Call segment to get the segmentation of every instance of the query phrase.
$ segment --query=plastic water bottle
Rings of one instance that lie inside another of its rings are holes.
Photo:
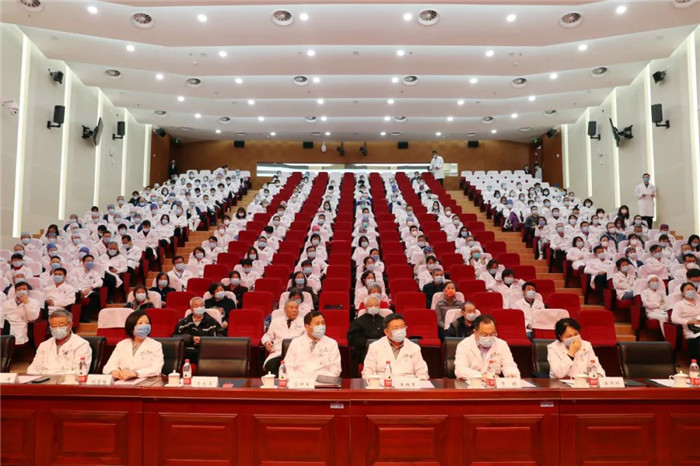
[[[279,388],[287,388],[288,380],[287,370],[286,366],[285,361],[281,361],[279,369],[278,380],[278,384]]]
[[[88,374],[89,370],[87,364],[85,360],[85,357],[81,357],[80,360],[77,373],[77,380],[79,384],[83,384],[87,382]]]
[[[192,381],[192,368],[189,359],[186,359],[182,369],[183,375],[183,385],[191,385]]]
[[[486,378],[486,382],[487,388],[495,388],[496,384],[496,365],[494,360],[490,358],[487,368]]]
[[[595,359],[591,359],[587,369],[588,380],[589,388],[596,388],[599,386],[598,382],[598,373],[597,368],[595,364]]]
[[[689,373],[690,383],[691,387],[700,387],[700,367],[698,364],[696,359],[692,359],[689,369]]]
[[[384,372],[384,388],[392,388],[393,384],[392,375],[392,370],[390,361],[386,361],[386,364]]]

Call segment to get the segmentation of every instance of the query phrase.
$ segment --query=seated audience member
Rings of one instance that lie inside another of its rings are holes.
[[[633,299],[634,295],[633,289],[636,278],[636,272],[627,259],[621,258],[616,262],[617,272],[613,274],[612,278],[613,282],[613,286],[615,290],[617,299],[620,300],[622,299],[629,300]]]
[[[151,322],[149,317],[144,311],[133,311],[125,320],[125,332],[128,337],[118,343],[103,370],[103,374],[111,374],[116,380],[126,380],[139,377],[152,377],[160,375],[164,362],[164,358],[161,343],[149,337],[151,330]]]
[[[523,297],[515,303],[513,308],[522,310],[524,314],[526,328],[531,330],[535,311],[540,310],[545,308],[543,301],[538,297],[535,283],[531,282],[525,282],[522,286],[522,291]]]
[[[261,278],[261,275],[254,271],[253,270],[253,262],[249,259],[243,259],[241,262],[240,283],[249,290],[254,289],[254,284],[257,279]]]
[[[358,361],[363,361],[366,354],[368,340],[379,340],[384,334],[384,318],[380,314],[380,300],[375,296],[368,296],[364,302],[366,312],[352,321],[349,328],[348,335],[349,346],[354,349]]]
[[[291,288],[287,293],[287,298],[284,302],[280,300],[278,312],[273,311],[275,315],[280,314],[281,316],[284,312],[284,307],[287,300],[295,300],[298,304],[300,316],[303,318],[306,314],[314,310],[313,304],[305,301],[304,294],[300,289],[296,288]]]
[[[143,285],[136,285],[133,290],[133,297],[132,301],[126,303],[125,307],[132,309],[136,311],[144,311],[148,309],[154,308],[155,306],[149,297],[147,288]]]
[[[204,302],[204,306],[208,309],[218,308],[221,312],[222,316],[222,324],[225,329],[228,325],[229,312],[237,308],[236,302],[232,299],[226,296],[226,291],[224,285],[220,283],[213,283],[209,288],[209,292],[212,296]]]
[[[497,284],[492,291],[500,293],[503,299],[503,309],[510,309],[514,308],[516,302],[523,298],[522,280],[516,280],[512,269],[506,269],[501,273],[502,281]]]
[[[312,303],[314,307],[318,307],[318,297],[311,286],[309,284],[305,275],[302,271],[298,271],[293,274],[292,278],[292,282],[290,287],[287,291],[295,289],[299,290],[303,292],[309,293],[312,299]]]
[[[598,360],[590,343],[582,339],[580,335],[580,325],[575,319],[569,318],[565,318],[558,321],[555,325],[555,330],[556,340],[548,345],[548,354],[547,358],[550,366],[550,378],[561,379],[574,377],[579,374],[587,374],[588,363],[594,359],[598,374],[602,377],[605,377],[605,372]]]
[[[49,311],[53,311],[59,309],[65,309],[76,302],[76,289],[66,282],[66,270],[63,268],[58,268],[53,271],[53,284],[48,285],[44,290],[45,303]]]
[[[232,291],[236,297],[236,302],[242,305],[244,295],[249,289],[241,284],[241,274],[237,271],[233,271],[229,272],[229,283],[227,287],[226,286],[226,291]]]
[[[386,368],[386,362],[390,361],[393,377],[402,376],[416,377],[426,381],[429,377],[427,364],[422,357],[420,346],[406,338],[407,327],[404,318],[399,314],[390,314],[384,318],[384,336],[369,345],[364,362],[362,377],[366,379],[374,375],[383,375]]]
[[[490,316],[483,314],[476,318],[472,335],[460,342],[456,348],[455,369],[456,378],[465,379],[476,377],[486,378],[490,361],[495,363],[495,374],[507,377],[520,377],[520,373],[514,361],[507,343],[503,340],[497,338],[496,323]]]
[[[685,282],[680,288],[683,299],[674,304],[671,315],[671,321],[675,324],[683,326],[683,334],[687,343],[689,359],[699,359],[700,331],[700,304],[695,286],[692,282]]]
[[[422,290],[426,297],[426,308],[431,308],[432,302],[433,297],[435,293],[444,291],[445,285],[445,280],[444,271],[441,267],[437,267],[432,270],[432,282],[427,283]]]
[[[185,291],[190,278],[195,278],[192,272],[186,269],[185,261],[183,256],[178,255],[173,258],[173,268],[168,274],[172,287],[177,291]]]
[[[195,297],[190,300],[190,308],[192,312],[177,323],[173,336],[188,336],[185,339],[185,358],[189,358],[192,363],[197,363],[199,356],[199,348],[201,341],[201,337],[214,337],[223,336],[223,327],[218,323],[216,319],[209,315],[206,311],[204,300],[200,297]]]
[[[264,372],[271,372],[274,374],[278,374],[281,361],[282,347],[282,343],[284,339],[295,338],[305,332],[303,319],[299,314],[299,310],[298,303],[294,300],[288,300],[285,304],[284,309],[285,315],[271,320],[270,325],[266,333],[262,337],[261,342],[264,346],[268,354],[263,364],[263,368]]]
[[[341,373],[341,360],[337,342],[326,335],[326,325],[322,312],[313,311],[304,315],[304,323],[305,333],[293,339],[285,356],[285,361],[289,378],[300,377],[306,377],[315,378],[319,375],[333,377],[339,377]]]
[[[26,282],[22,281],[14,284],[14,298],[8,298],[2,305],[2,311],[3,327],[9,324],[9,334],[14,336],[17,345],[22,345],[28,342],[28,323],[34,321],[39,318],[41,310],[41,304],[35,300],[29,297],[29,286]]]
[[[471,301],[467,301],[463,304],[460,316],[451,323],[445,334],[448,337],[453,337],[466,338],[472,335],[474,331],[474,322],[481,313],[476,308]]]
[[[436,305],[436,311],[438,319],[438,332],[441,339],[444,338],[444,331],[445,319],[447,312],[451,309],[460,309],[464,307],[464,302],[456,298],[457,289],[455,283],[451,281],[447,281],[444,286],[442,299],[440,299]]]
[[[92,358],[92,351],[88,342],[72,332],[72,314],[68,311],[61,309],[52,311],[49,317],[49,325],[51,337],[40,344],[31,365],[27,369],[27,374],[58,374],[68,372],[78,372],[80,362],[83,357],[89,370]]]
[[[587,261],[584,269],[584,273],[591,276],[590,284],[592,289],[598,290],[601,300],[603,299],[603,291],[607,286],[608,276],[612,276],[613,263],[607,257],[604,247],[598,244],[593,251],[593,257]]]
[[[166,303],[167,295],[172,292],[177,291],[172,287],[170,285],[170,278],[168,274],[163,272],[159,272],[157,276],[155,286],[151,287],[149,291],[154,291],[160,294],[161,300],[161,307],[166,307]]]
[[[122,281],[119,275],[127,272],[127,262],[126,258],[119,250],[118,242],[109,242],[107,248],[106,255],[102,257],[103,262],[105,269],[103,280],[105,285],[108,289],[108,297],[107,302],[109,303],[113,302],[114,294],[115,290],[122,285]]]
[[[81,319],[84,323],[89,321],[88,315],[96,315],[99,311],[101,306],[100,301],[100,294],[99,290],[103,284],[103,280],[101,276],[94,267],[95,263],[94,258],[91,254],[86,254],[82,259],[82,265],[72,270],[69,278],[70,283],[75,289],[79,290],[81,298],[88,299],[89,303],[86,309],[82,310]]]
[[[647,319],[651,319],[658,320],[663,333],[663,324],[668,321],[668,304],[666,299],[665,286],[656,275],[649,275],[646,280],[646,287],[639,293],[645,310]]]

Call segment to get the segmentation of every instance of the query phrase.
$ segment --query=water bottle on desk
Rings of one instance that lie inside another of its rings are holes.
[[[279,369],[278,380],[278,384],[279,388],[287,388],[288,382],[287,368],[286,367],[285,361],[281,361]]]
[[[77,380],[79,384],[83,384],[87,382],[88,374],[89,370],[87,364],[85,360],[85,357],[81,357],[80,360],[78,368],[77,376]]]
[[[594,359],[591,359],[587,369],[588,383],[590,388],[597,388],[599,385],[597,368]]]
[[[386,364],[384,372],[384,388],[392,388],[393,384],[392,377],[392,370],[391,366],[390,361],[386,361]]]
[[[690,387],[700,387],[700,367],[698,364],[696,359],[693,359],[690,364],[689,371]]]
[[[486,382],[487,388],[495,388],[496,384],[496,365],[494,360],[490,359],[487,369],[486,378]]]
[[[183,375],[183,385],[191,385],[192,381],[192,368],[189,359],[186,359],[182,369]]]

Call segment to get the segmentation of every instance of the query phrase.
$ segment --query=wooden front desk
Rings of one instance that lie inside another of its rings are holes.
[[[700,390],[640,386],[605,390],[578,390],[547,380],[537,380],[538,388],[515,390],[471,390],[455,387],[455,380],[435,380],[436,389],[413,391],[362,389],[359,380],[344,380],[343,388],[306,391],[260,389],[258,380],[238,381],[237,388],[202,389],[166,388],[156,379],[131,387],[94,387],[55,385],[5,385],[0,388],[0,462],[4,464],[119,464],[142,465],[243,465],[470,465],[507,464],[530,465],[677,465],[700,464],[700,450],[696,447],[700,432]]]

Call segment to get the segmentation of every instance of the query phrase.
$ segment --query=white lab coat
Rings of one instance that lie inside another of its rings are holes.
[[[57,351],[57,347],[55,338],[48,339],[41,343],[31,364],[27,369],[27,374],[60,374],[68,372],[77,372],[81,358],[84,358],[89,370],[92,357],[92,351],[88,342],[80,336],[72,333],[70,337]]]
[[[261,340],[263,346],[270,340],[274,345],[273,350],[267,357],[264,362],[265,365],[270,359],[281,356],[282,350],[282,343],[284,339],[296,338],[305,332],[303,318],[300,313],[288,328],[287,323],[287,319],[286,315],[271,320],[268,330],[263,336]]]
[[[135,355],[133,352],[133,341],[129,338],[124,339],[118,343],[103,370],[103,374],[109,374],[116,369],[125,369],[133,371],[137,373],[138,377],[151,377],[160,375],[164,364],[164,357],[161,343],[147,336],[137,350]]]
[[[390,343],[388,337],[385,336],[380,339],[370,344],[364,362],[362,377],[366,379],[373,375],[384,375],[387,360],[391,363],[393,377],[402,376],[416,377],[426,381],[429,377],[427,364],[422,357],[420,346],[407,339],[405,339],[397,357],[395,357]]]
[[[657,195],[657,191],[656,186],[650,183],[646,186],[642,183],[635,187],[635,195],[638,200],[638,214],[644,217],[654,217],[654,211],[655,199]]]
[[[9,322],[10,326],[10,334],[15,336],[16,344],[20,345],[28,342],[28,322],[38,319],[40,312],[40,304],[36,300],[29,298],[28,303],[17,304],[16,298],[12,298],[4,302],[2,306],[2,312],[3,326],[5,321]]]
[[[467,379],[471,377],[480,377],[486,374],[490,360],[494,360],[497,370],[497,375],[501,374],[504,376],[514,376],[519,377],[520,373],[508,345],[504,340],[497,338],[484,357],[483,356],[477,344],[475,334],[459,342],[456,350],[455,371],[456,378]]]
[[[44,294],[45,300],[53,299],[53,306],[49,306],[50,311],[57,309],[64,309],[76,302],[76,294],[77,290],[72,286],[64,282],[57,287],[56,284],[52,284],[44,288]]]
[[[522,310],[524,314],[526,328],[531,328],[534,317],[534,312],[538,310],[545,309],[544,303],[536,297],[531,304],[526,301],[524,297],[515,303],[513,308]]]
[[[692,303],[690,303],[684,299],[682,299],[674,304],[671,315],[671,321],[675,324],[682,325],[684,337],[687,339],[700,337],[700,332],[696,333],[689,329],[687,323],[690,320],[695,319],[700,320],[700,303],[696,300]]]
[[[433,174],[436,179],[445,179],[444,168],[444,161],[443,156],[437,155],[432,158],[429,169]]]
[[[340,376],[341,372],[341,359],[337,342],[330,337],[324,336],[317,341],[313,351],[311,351],[312,340],[306,332],[292,341],[285,356],[285,362],[288,372],[288,378],[299,377],[306,377],[315,378],[319,375],[334,377]]]
[[[103,286],[103,280],[99,273],[94,269],[88,271],[82,266],[72,270],[69,275],[69,282],[73,287],[82,292],[88,288],[94,290]]]
[[[587,373],[588,362],[594,360],[599,375],[605,378],[605,372],[598,360],[590,343],[586,341],[582,341],[581,349],[577,352],[573,360],[569,356],[567,347],[561,340],[556,340],[548,345],[548,360],[550,367],[550,378],[556,378],[560,379],[573,377],[579,374],[583,374]]]

